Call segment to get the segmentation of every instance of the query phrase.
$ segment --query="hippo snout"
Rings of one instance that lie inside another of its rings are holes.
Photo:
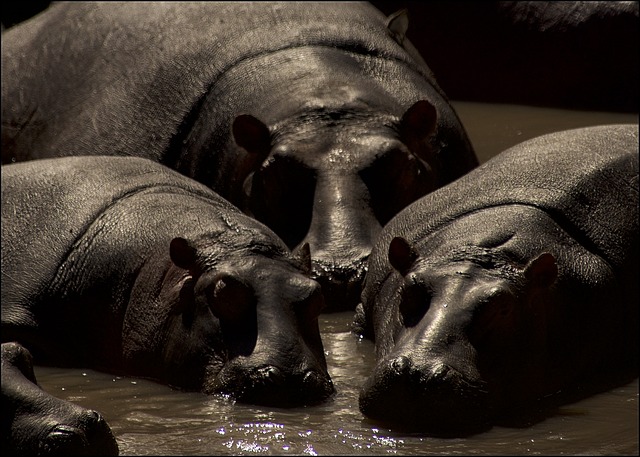
[[[401,355],[388,359],[378,366],[373,375],[368,379],[360,393],[359,406],[362,413],[371,419],[390,423],[409,430],[417,430],[437,436],[461,436],[482,431],[489,427],[489,405],[487,388],[482,381],[469,379],[458,370],[445,362],[438,360],[431,361],[427,364],[418,364],[409,356]]]
[[[321,286],[325,300],[326,307],[324,311],[340,311],[353,310],[359,302],[366,270],[368,256],[356,259],[349,262],[340,263],[323,259],[312,259],[312,269],[311,278],[317,281]]]
[[[45,439],[40,443],[39,453],[50,455],[118,455],[119,451],[116,441],[107,423],[101,414],[92,410],[88,410],[79,418],[76,426],[61,424],[56,425],[47,435]]]
[[[266,365],[258,367],[246,369],[237,366],[221,374],[221,380],[215,389],[216,392],[229,395],[238,401],[245,403],[267,406],[289,407],[306,406],[320,403],[330,397],[335,391],[332,381],[328,374],[318,369],[312,368],[295,373],[291,373],[272,365]]]

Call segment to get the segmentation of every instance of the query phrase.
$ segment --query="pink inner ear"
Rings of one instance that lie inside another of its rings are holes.
[[[525,277],[534,285],[543,287],[547,287],[553,284],[557,278],[558,274],[558,269],[555,257],[550,253],[545,252],[529,262],[524,271]]]
[[[393,267],[403,275],[406,275],[419,255],[417,254],[407,240],[401,237],[395,237],[391,242],[389,246],[388,257],[389,261]]]

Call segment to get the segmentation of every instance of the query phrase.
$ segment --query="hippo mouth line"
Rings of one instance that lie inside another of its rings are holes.
[[[288,374],[283,370],[273,365],[265,365],[248,369],[237,365],[228,368],[221,373],[211,385],[204,388],[205,393],[227,395],[239,402],[265,406],[288,407],[308,406],[321,403],[336,392],[331,377],[312,368],[294,375]]]
[[[354,282],[361,282],[367,271],[367,258],[363,258],[352,262],[350,264],[330,262],[320,259],[313,259],[312,264],[312,279],[326,278],[332,281],[341,282],[345,282],[349,281]]]
[[[314,260],[312,269],[311,278],[320,284],[325,299],[326,307],[325,311],[331,311],[352,310],[359,303],[362,290],[362,286],[367,269],[366,259],[357,261],[348,266],[335,264],[320,260]]]
[[[480,432],[489,428],[494,413],[486,383],[480,381],[476,382],[467,379],[463,374],[451,367],[441,364],[422,370],[415,367],[404,357],[398,357],[368,379],[360,392],[359,401],[360,411],[370,419],[388,424],[408,430],[424,432],[436,436],[463,436]]]

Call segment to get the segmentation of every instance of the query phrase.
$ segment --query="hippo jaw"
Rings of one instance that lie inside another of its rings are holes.
[[[343,310],[352,308],[353,303],[358,303],[362,290],[362,286],[367,269],[367,264],[368,256],[353,260],[347,264],[342,263],[338,264],[322,259],[312,259],[312,267],[311,278],[315,280],[321,285],[326,302],[331,304],[332,310]]]
[[[251,366],[247,359],[235,359],[226,365],[211,383],[206,383],[203,389],[204,393],[227,395],[237,401],[244,403],[267,406],[288,407],[311,406],[327,400],[335,391],[332,381],[326,371],[318,368],[306,368],[295,372],[269,364],[258,366]]]
[[[491,397],[487,384],[479,378],[472,379],[441,359],[436,357],[425,365],[420,364],[410,355],[396,355],[385,359],[377,365],[373,375],[368,378],[359,395],[359,407],[362,413],[370,419],[409,431],[419,431],[430,435],[443,437],[464,436],[485,431],[490,427],[493,411]]]

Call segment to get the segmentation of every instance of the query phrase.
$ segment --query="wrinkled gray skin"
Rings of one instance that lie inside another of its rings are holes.
[[[292,249],[310,243],[313,275],[322,283],[328,310],[354,309],[359,299],[367,258],[381,226],[411,201],[467,172],[478,164],[461,122],[419,55],[404,36],[408,24],[402,14],[391,21],[368,3],[162,2],[149,9],[147,4],[132,2],[56,4],[32,19],[12,27],[3,34],[2,59],[2,163],[62,155],[141,155],[162,163],[200,181],[243,210],[272,228]]]
[[[36,383],[31,355],[28,350],[16,343],[2,343],[2,433],[0,438],[2,455],[118,455],[118,449],[116,441],[103,417],[95,411],[85,409],[73,403],[56,398],[43,391]]]
[[[375,340],[377,363],[360,394],[360,410],[370,418],[434,434],[461,435],[478,432],[498,423],[524,425],[549,413],[553,407],[633,379],[638,374],[638,125],[611,125],[571,130],[545,135],[512,147],[452,184],[425,197],[403,210],[385,227],[370,257],[369,271],[354,323],[356,331]]]
[[[85,367],[154,379],[180,389],[227,394],[241,402],[288,407],[319,403],[335,392],[327,370],[317,319],[324,302],[319,283],[309,278],[310,258],[297,258],[269,228],[247,216],[201,184],[147,159],[120,157],[69,157],[2,166],[2,343],[19,342],[32,353],[36,364]]]

